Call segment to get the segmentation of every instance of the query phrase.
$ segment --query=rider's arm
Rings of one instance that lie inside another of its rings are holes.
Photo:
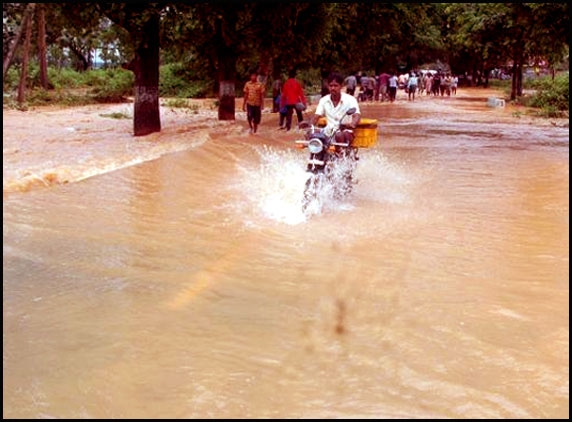
[[[361,118],[361,114],[357,113],[353,113],[355,114],[351,115],[351,127],[356,128]]]
[[[319,120],[319,119],[324,116],[322,116],[318,114],[314,114],[313,118],[312,116],[311,124],[315,126],[316,126]]]
[[[316,126],[318,123],[319,119],[325,116],[326,112],[324,105],[325,97],[322,97],[319,101],[317,106],[315,110],[315,113],[311,120],[312,125]]]

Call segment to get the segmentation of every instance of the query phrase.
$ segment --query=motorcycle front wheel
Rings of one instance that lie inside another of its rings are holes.
[[[334,198],[339,200],[351,193],[354,183],[353,173],[356,167],[357,157],[356,150],[348,150],[346,155],[338,158],[335,162],[336,166],[336,170],[329,173],[329,177],[333,186]]]
[[[324,178],[325,176],[321,173],[317,173],[311,175],[305,184],[304,192],[302,202],[302,209],[304,213],[311,204],[317,204],[320,208],[320,193],[323,183]]]

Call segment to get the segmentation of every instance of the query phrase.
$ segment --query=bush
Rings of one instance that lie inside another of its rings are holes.
[[[167,65],[161,66],[160,70],[159,91],[159,95],[163,97],[190,98],[204,98],[212,94],[214,85],[210,82],[195,79],[192,71],[189,67],[182,63],[173,63]]]
[[[68,105],[80,105],[98,102],[103,103],[124,102],[127,96],[133,96],[134,76],[132,72],[124,69],[90,70],[82,73],[71,69],[56,69],[52,67],[48,67],[48,78],[51,90],[46,91],[40,88],[39,71],[37,64],[31,64],[29,70],[29,87],[27,95],[27,102],[31,105],[59,104]],[[16,92],[18,84],[20,69],[15,66],[10,68],[4,81],[4,92]]]
[[[12,65],[8,70],[6,76],[3,81],[3,92],[8,92],[16,90],[18,85],[20,69]]]
[[[186,76],[184,67],[179,63],[175,63],[162,66],[160,67],[159,88],[159,96],[182,97],[180,93],[187,88]]]
[[[48,77],[49,81],[55,89],[71,89],[80,87],[85,85],[84,74],[78,72],[72,69],[63,68],[61,69],[57,69],[52,67],[48,67]],[[39,80],[37,85],[39,87]]]
[[[93,87],[90,92],[95,101],[105,103],[125,102],[126,97],[133,95],[134,79],[134,74],[130,71],[120,68],[115,69],[111,69],[90,71],[88,81]]]
[[[556,117],[564,112],[569,110],[569,72],[558,74],[553,80],[551,77],[547,77],[536,80],[533,85],[537,92],[529,99],[528,106],[542,109],[544,114],[548,115],[550,117]]]
[[[94,69],[93,70],[89,70],[83,73],[83,85],[86,85],[90,87],[97,87],[104,86],[107,80],[111,79],[115,76],[113,74],[114,70]]]

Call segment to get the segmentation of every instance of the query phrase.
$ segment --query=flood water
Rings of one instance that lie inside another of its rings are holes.
[[[294,135],[276,134],[273,115],[266,114],[258,136],[219,133],[194,148],[69,184],[3,195],[3,417],[12,418],[569,418],[569,129],[525,124],[502,118],[502,110],[487,107],[487,99],[450,98],[448,105],[434,110],[430,104],[444,99],[423,99],[427,107],[412,107],[406,102],[363,106],[362,115],[379,120],[379,142],[374,148],[361,150],[354,190],[348,198],[326,201],[323,209],[305,216],[300,209],[306,152],[293,147]]]

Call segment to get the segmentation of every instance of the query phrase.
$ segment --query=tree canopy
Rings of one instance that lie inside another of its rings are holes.
[[[499,67],[511,66],[513,78],[513,96],[522,95],[522,68],[531,63],[553,66],[568,55],[570,30],[568,3],[335,3],[255,1],[254,2],[225,1],[125,3],[45,3],[48,60],[52,63],[66,54],[74,67],[83,71],[93,66],[94,50],[107,61],[131,69],[135,74],[136,107],[135,134],[144,134],[159,130],[157,91],[159,64],[190,60],[205,64],[205,75],[211,75],[219,96],[219,119],[234,119],[234,102],[237,80],[254,68],[266,76],[284,74],[291,69],[319,69],[323,73],[336,70],[346,74],[360,70],[368,72],[407,71],[428,63],[444,62],[454,73],[487,75],[490,70]],[[23,3],[3,3],[4,29],[4,68],[22,58],[9,52],[20,33],[25,7]]]

